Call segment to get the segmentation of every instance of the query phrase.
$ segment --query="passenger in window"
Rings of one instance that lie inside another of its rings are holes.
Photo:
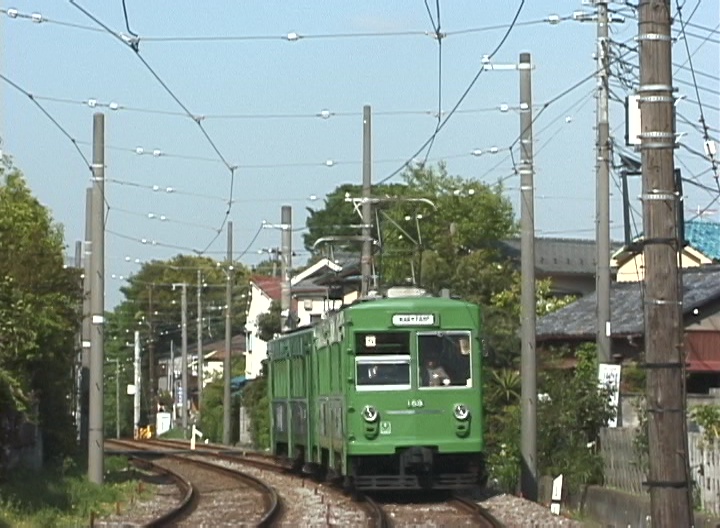
[[[451,381],[448,375],[442,366],[438,365],[433,359],[427,361],[426,367],[427,373],[427,386],[434,387],[445,386],[450,385]]]

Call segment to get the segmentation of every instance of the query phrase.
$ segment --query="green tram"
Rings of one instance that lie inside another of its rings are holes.
[[[483,483],[485,478],[481,375],[483,358],[479,306],[461,300],[423,296],[395,296],[391,289],[386,297],[356,302],[314,325],[279,336],[268,345],[268,386],[271,411],[271,448],[274,454],[292,460],[296,468],[330,479],[341,479],[348,489],[371,490],[432,489],[460,489]]]

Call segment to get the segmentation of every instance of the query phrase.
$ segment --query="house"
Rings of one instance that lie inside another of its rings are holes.
[[[179,403],[179,390],[181,386],[182,360],[182,352],[180,346],[173,346],[171,355],[159,358],[158,362],[160,374],[158,378],[158,386],[161,390],[165,390],[175,396],[175,401]],[[226,356],[225,347],[225,339],[203,344],[202,348],[204,361],[203,368],[204,374],[202,384],[203,389],[210,382],[223,376],[224,368],[224,361]],[[195,343],[187,347],[188,375],[188,383],[190,400],[194,406],[197,402],[198,384],[198,361],[197,344]],[[231,341],[231,358],[242,357],[245,353],[245,335],[241,334],[233,337]]]
[[[255,275],[250,278],[250,298],[247,311],[245,327],[246,349],[246,377],[251,379],[260,375],[262,371],[262,362],[267,356],[267,343],[258,337],[260,316],[269,312],[273,301],[280,302],[281,294],[281,279],[277,277],[271,277]]]
[[[322,259],[291,278],[291,315],[296,326],[307,326],[319,320],[329,311],[339,309],[344,300],[331,298],[332,287],[318,282],[319,278],[342,271],[342,267],[329,259]],[[269,312],[273,301],[281,302],[282,282],[280,278],[256,275],[250,279],[250,298],[245,326],[247,347],[246,360],[246,375],[250,380],[260,375],[262,371],[262,363],[267,357],[267,343],[258,337],[260,316]]]
[[[682,352],[685,358],[686,370],[688,374],[688,392],[707,392],[708,388],[720,386],[718,379],[720,372],[720,265],[706,265],[682,270],[683,296],[682,308],[685,334]],[[637,359],[644,350],[644,325],[643,282],[614,282],[611,286],[611,340],[614,361],[620,363]],[[553,345],[567,345],[574,347],[582,343],[596,341],[596,296],[592,293],[557,311],[540,318],[537,323],[536,334],[537,349],[541,351]]]
[[[589,294],[595,290],[596,258],[596,244],[594,240],[559,238],[536,238],[534,250],[535,256],[535,271],[537,280],[551,279],[551,293],[557,296],[573,295],[584,296]],[[521,245],[519,238],[500,242],[500,252],[520,267]],[[613,243],[613,247],[619,247],[619,243]]]
[[[720,261],[720,223],[701,220],[693,220],[685,223],[685,245],[678,263],[679,267],[684,268],[697,267]],[[634,243],[619,249],[612,257],[611,267],[617,270],[617,281],[622,282],[634,282],[644,280],[644,262],[642,250],[641,236]]]

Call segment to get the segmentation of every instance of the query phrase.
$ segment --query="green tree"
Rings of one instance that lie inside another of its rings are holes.
[[[264,341],[269,342],[276,334],[280,333],[282,328],[281,313],[281,307],[280,303],[276,301],[272,301],[269,311],[258,316],[258,337]]]
[[[540,391],[547,395],[538,404],[538,423],[544,424],[538,431],[538,468],[541,474],[556,476],[562,473],[569,489],[577,492],[586,484],[602,483],[603,462],[597,445],[600,429],[605,426],[612,415],[609,389],[599,388],[597,379],[598,365],[594,344],[589,344],[580,348],[575,354],[577,361],[576,367],[572,370],[560,369],[546,370],[539,378]],[[560,356],[567,357],[567,351],[560,351]]]
[[[314,243],[321,237],[336,236],[359,236],[361,231],[359,227],[351,227],[361,225],[361,218],[354,209],[352,203],[346,201],[346,197],[358,198],[362,197],[362,185],[343,184],[327,195],[324,201],[324,207],[316,209],[307,207],[308,215],[306,222],[308,232],[303,235],[305,247],[308,251],[312,251]],[[373,196],[384,196],[388,197],[400,195],[406,190],[403,184],[374,185],[372,191]],[[342,251],[360,254],[361,242],[340,241],[334,246]],[[377,230],[373,231],[377,236]]]
[[[165,261],[157,260],[145,263],[137,273],[128,279],[128,285],[120,289],[126,298],[107,318],[106,339],[109,344],[108,357],[127,363],[132,361],[132,343],[135,331],[139,330],[143,351],[153,345],[155,352],[154,360],[169,356],[172,341],[177,346],[181,339],[181,293],[180,284],[187,283],[187,331],[189,344],[197,341],[197,325],[191,323],[197,320],[197,271],[201,272],[202,281],[203,337],[205,342],[223,339],[225,332],[225,314],[227,276],[225,263],[216,261],[209,258],[190,255],[178,255]],[[232,330],[233,335],[244,333],[247,303],[249,299],[249,269],[235,262],[233,275]],[[151,395],[149,389],[149,354],[142,353],[143,388],[141,403],[141,421],[145,424],[158,395]],[[106,391],[106,410],[115,409],[115,391]],[[106,429],[114,432],[114,414],[106,415]],[[123,411],[124,422],[130,423],[129,415],[133,406],[127,405]],[[129,370],[122,379],[129,382]],[[121,399],[122,406],[126,400]]]
[[[64,244],[62,229],[53,222],[48,210],[33,197],[20,172],[12,167],[0,170],[0,291],[0,396],[3,402],[0,412],[3,416],[24,411],[32,412],[31,418],[39,421],[43,435],[46,457],[59,457],[73,451],[75,437],[68,395],[73,393],[74,336],[79,321],[80,271],[64,267]]]
[[[200,418],[201,421],[199,427],[206,438],[213,442],[221,442],[223,438],[224,408],[224,378],[219,376],[207,385],[203,393],[203,404],[204,408]],[[237,393],[232,396],[231,425],[231,442],[237,442],[239,430],[239,396]],[[232,377],[239,376],[244,376],[245,370],[245,362],[244,358],[233,358],[231,368]]]

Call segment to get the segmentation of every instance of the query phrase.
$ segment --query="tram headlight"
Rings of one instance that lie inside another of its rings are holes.
[[[366,405],[362,410],[362,416],[365,421],[369,423],[375,422],[378,418],[378,411],[374,406],[370,405]]]
[[[465,404],[455,404],[453,411],[454,417],[458,420],[463,421],[468,419],[470,415],[470,412],[468,408]]]

